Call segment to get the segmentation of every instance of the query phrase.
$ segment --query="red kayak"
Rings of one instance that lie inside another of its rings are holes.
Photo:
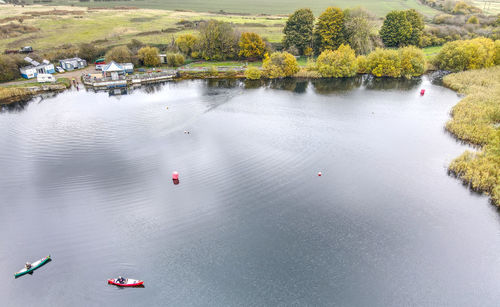
[[[108,284],[111,284],[123,287],[131,287],[140,286],[144,284],[144,281],[140,280],[130,279],[127,278],[121,281],[117,278],[115,279],[108,279]]]

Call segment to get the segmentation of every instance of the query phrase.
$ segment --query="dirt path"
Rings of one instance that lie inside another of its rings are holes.
[[[56,79],[61,78],[66,78],[71,79],[75,78],[78,82],[83,74],[95,73],[99,72],[95,70],[95,65],[92,64],[82,69],[61,73],[56,74],[54,75]],[[14,81],[2,83],[0,83],[0,86],[21,85],[25,83],[30,83],[37,82],[37,78],[31,78],[33,79],[29,79],[18,81]]]

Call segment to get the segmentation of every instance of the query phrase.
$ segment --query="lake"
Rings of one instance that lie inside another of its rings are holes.
[[[451,108],[461,97],[426,77],[411,81],[358,78],[343,80],[286,80],[254,83],[235,80],[202,80],[174,82],[136,89],[118,96],[105,92],[67,91],[54,96],[4,108],[0,114],[0,241],[0,305],[5,306],[316,306],[447,306],[496,306],[500,298],[500,227],[498,210],[488,202],[488,198],[469,191],[460,181],[446,174],[449,162],[467,149],[443,129]],[[50,254],[54,260],[33,273],[14,280],[14,274],[28,261],[34,261]],[[121,289],[107,284],[107,279],[119,276],[145,280],[145,288]],[[179,185],[172,182],[172,171],[179,171]],[[427,89],[424,96],[419,95],[421,87]]]

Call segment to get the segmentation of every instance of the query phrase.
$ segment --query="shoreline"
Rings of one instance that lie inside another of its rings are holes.
[[[450,113],[451,117],[444,128],[457,139],[476,148],[475,150],[467,150],[452,161],[448,167],[448,172],[459,179],[473,191],[488,195],[493,205],[500,207],[500,111],[500,66],[467,71],[451,74],[443,78],[443,86],[447,87],[464,96],[452,109]]]

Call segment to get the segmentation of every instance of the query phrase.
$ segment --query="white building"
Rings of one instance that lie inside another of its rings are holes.
[[[55,69],[53,64],[52,64],[47,60],[43,60],[42,64],[36,61],[35,61],[28,57],[24,58],[27,62],[31,63],[31,65],[24,67],[20,68],[20,72],[23,78],[30,79],[35,77],[39,74],[48,74],[55,73]]]

